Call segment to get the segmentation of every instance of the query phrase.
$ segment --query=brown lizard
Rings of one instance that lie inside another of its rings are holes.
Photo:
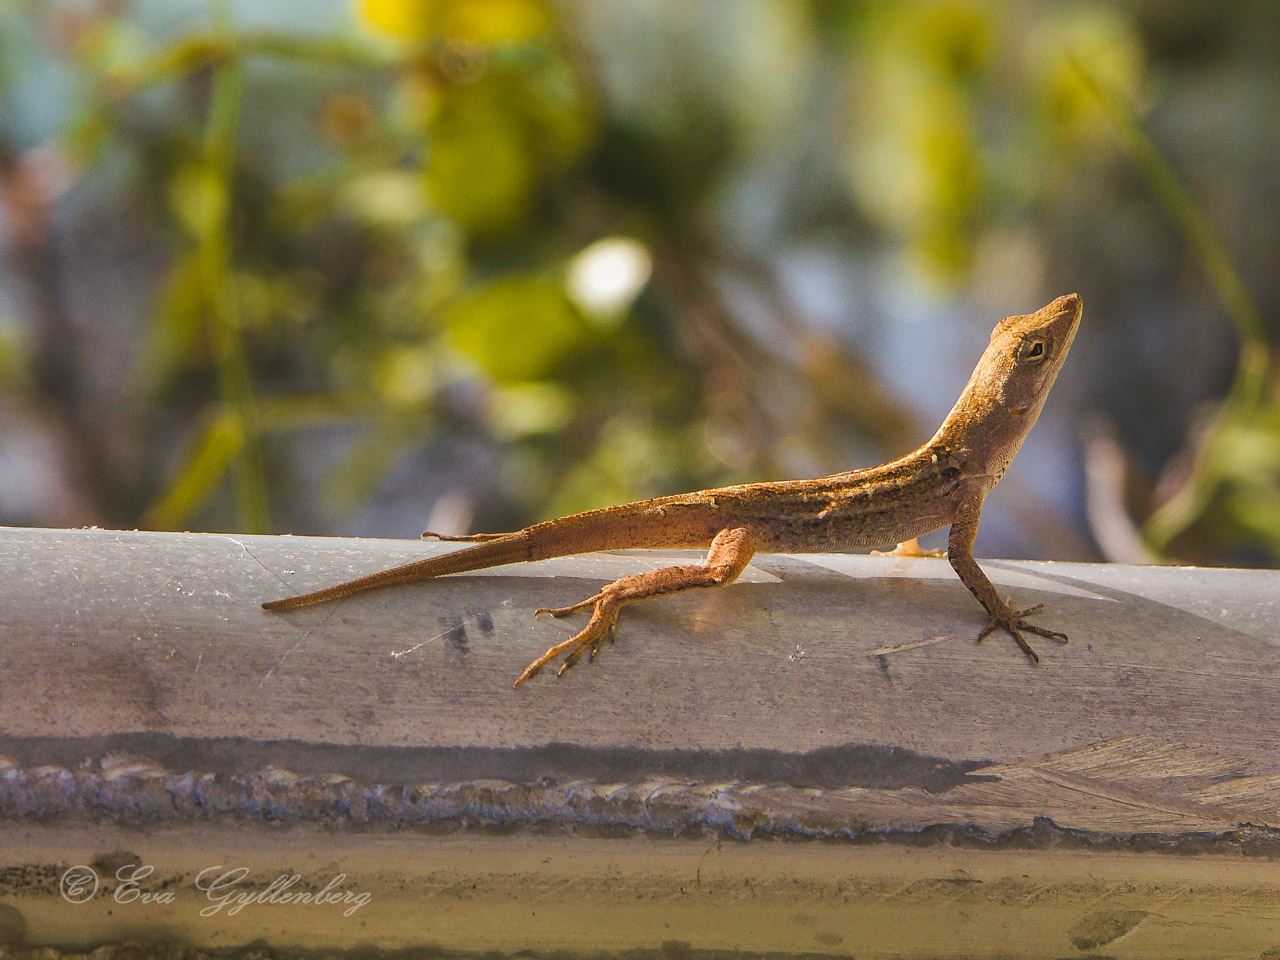
[[[622,605],[696,587],[724,586],[738,578],[756,551],[791,553],[836,551],[906,541],[949,524],[948,557],[953,569],[990,616],[979,642],[998,627],[1007,630],[1032,662],[1039,659],[1020,631],[1066,641],[1066,635],[1031,624],[1025,618],[1041,606],[1019,611],[1003,600],[971,555],[984,498],[1001,478],[1035,422],[1075,336],[1083,309],[1079,296],[1070,293],[1031,314],[1001,320],[961,396],[933,438],[913,452],[883,465],[810,480],[751,483],[659,498],[582,513],[537,524],[513,533],[437,537],[442,540],[476,542],[471,548],[412,562],[317,591],[262,604],[267,610],[280,610],[343,597],[366,590],[512,563],[606,550],[633,548],[709,548],[704,562],[663,568],[621,578],[579,604],[536,611],[562,617],[592,606],[590,621],[577,635],[548,649],[516,679],[518,686],[562,653],[561,675],[587,653],[593,658],[613,630]]]

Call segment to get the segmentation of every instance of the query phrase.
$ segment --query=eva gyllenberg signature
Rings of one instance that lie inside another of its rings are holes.
[[[203,869],[194,877],[194,884],[210,903],[199,911],[204,918],[224,914],[233,917],[249,906],[317,906],[344,907],[342,916],[350,917],[371,901],[371,894],[342,888],[348,877],[345,873],[336,874],[320,888],[294,889],[303,879],[299,874],[281,874],[263,888],[247,889],[243,886],[250,872],[248,867],[226,868],[219,865]],[[151,865],[127,864],[114,872],[119,884],[111,894],[116,903],[171,904],[175,899],[173,890],[147,891],[142,884],[155,870]],[[68,870],[62,879],[63,897],[73,903],[83,903],[93,898],[99,888],[96,873],[91,867],[78,866]]]
[[[347,878],[345,873],[336,874],[319,890],[291,890],[303,878],[297,874],[282,874],[264,888],[257,891],[242,890],[236,888],[250,874],[247,866],[226,870],[220,865],[202,870],[195,878],[195,884],[211,902],[199,912],[201,916],[212,917],[225,909],[228,916],[234,916],[249,905],[315,905],[345,906],[343,917],[350,917],[371,901],[371,893],[347,890],[340,888]]]

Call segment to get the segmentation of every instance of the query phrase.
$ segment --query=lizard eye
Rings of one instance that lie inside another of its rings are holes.
[[[1038,362],[1043,359],[1046,353],[1044,340],[1034,339],[1024,343],[1021,352],[1023,361],[1034,362]]]

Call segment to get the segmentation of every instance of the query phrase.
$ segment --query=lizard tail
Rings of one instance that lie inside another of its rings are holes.
[[[449,574],[464,572],[531,559],[531,544],[525,532],[521,531],[501,538],[486,541],[465,549],[408,563],[312,592],[263,603],[263,608],[269,610],[283,610],[337,599],[372,589],[418,581]]]
[[[663,501],[646,501],[624,506],[589,512],[538,524],[510,534],[477,536],[473,546],[443,555],[425,558],[309,593],[268,602],[261,605],[268,610],[281,610],[333,600],[368,590],[508,564],[611,549],[657,547],[706,546],[717,531],[712,525],[705,530],[691,531],[683,526],[673,531],[666,522],[667,512]]]

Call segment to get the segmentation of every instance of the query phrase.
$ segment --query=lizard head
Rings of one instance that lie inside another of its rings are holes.
[[[1035,422],[1076,335],[1083,309],[1080,296],[1068,293],[1031,314],[1008,317],[997,324],[967,387],[936,438],[977,456],[977,470],[998,480]]]
[[[1033,421],[1066,357],[1077,331],[1082,313],[1082,300],[1073,293],[1058,298],[1031,314],[1009,317],[999,322],[993,330],[990,343],[979,365],[979,371],[986,367],[992,376],[992,385],[1001,387],[1001,399],[1006,408],[1014,412],[1026,409]]]

